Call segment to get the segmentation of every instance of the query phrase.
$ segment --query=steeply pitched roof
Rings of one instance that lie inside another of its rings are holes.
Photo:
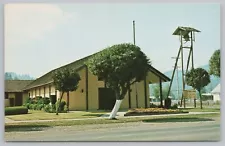
[[[216,94],[220,93],[220,86],[222,85],[218,84],[211,92],[212,94]]]
[[[173,35],[179,35],[184,33],[184,32],[188,33],[186,32],[192,32],[190,31],[196,32],[200,32],[200,31],[194,28],[190,27],[183,27],[179,26],[174,32]]]
[[[163,80],[161,81],[167,82],[171,80],[171,79],[156,69],[152,66],[150,66],[150,71],[154,73],[154,74],[158,76]]]
[[[31,83],[33,80],[5,80],[5,92],[22,92],[24,87]]]
[[[38,78],[31,83],[27,86],[24,89],[24,90],[29,89],[40,86],[51,83],[53,82],[52,75],[54,71],[62,69],[68,67],[68,68],[72,68],[76,70],[78,70],[82,67],[84,66],[85,61],[86,61],[93,55],[89,55],[89,56],[83,58],[75,61],[66,65],[62,66],[51,71],[47,73],[39,78]]]
[[[27,86],[23,89],[25,90],[40,86],[52,83],[53,81],[52,77],[52,73],[57,70],[58,70],[68,67],[68,68],[72,68],[76,70],[78,70],[85,66],[85,62],[91,57],[94,55],[98,54],[99,52],[93,54],[83,58],[75,61],[71,63],[58,68],[51,71],[44,75],[39,78],[38,78],[32,82]],[[162,80],[166,82],[171,80],[166,76],[156,69],[154,67],[150,66],[150,71],[151,71],[158,76],[161,77]]]

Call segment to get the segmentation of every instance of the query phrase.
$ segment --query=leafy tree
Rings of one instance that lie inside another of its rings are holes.
[[[203,87],[201,91],[201,93],[207,93],[206,88],[207,87]]]
[[[132,44],[126,43],[122,44],[120,44],[114,45],[105,49],[94,56],[86,62],[87,65],[90,71],[95,75],[102,78],[105,82],[107,87],[110,88],[115,91],[116,101],[116,102],[112,111],[109,117],[110,119],[114,119],[118,110],[119,110],[121,103],[125,96],[130,86],[131,85],[144,79],[145,79],[146,76],[150,66],[150,62],[149,60],[139,47]]]
[[[209,61],[209,68],[210,66],[209,71],[210,75],[214,75],[218,77],[220,77],[220,50],[216,50],[211,57]]]
[[[158,100],[160,98],[161,100],[160,93],[160,89],[159,85],[156,85],[153,90],[153,94]],[[167,86],[162,87],[162,100],[163,100],[167,98],[167,94],[169,89],[169,85],[165,85]],[[174,95],[171,91],[169,95],[170,96],[174,97]],[[162,104],[161,107],[163,106]]]
[[[159,85],[157,85],[153,87],[153,97],[154,95],[156,99],[159,100],[160,98],[160,90]]]
[[[5,75],[5,80],[13,80],[13,78],[11,74],[6,72]]]
[[[191,86],[198,91],[200,99],[201,105],[201,110],[202,108],[202,101],[201,90],[210,83],[210,77],[207,71],[201,68],[195,68],[197,69],[193,69],[188,72],[187,72],[185,80],[186,80],[187,85]]]
[[[80,77],[78,73],[74,70],[68,68],[64,68],[66,69],[56,70],[53,74],[53,84],[55,85],[55,89],[61,92],[62,92],[59,102],[59,106],[61,103],[61,101],[64,93],[67,92],[75,91],[78,87],[78,84],[80,80]],[[58,115],[59,107],[58,105],[56,112],[56,115]]]
[[[19,80],[19,79],[16,75],[13,80]]]

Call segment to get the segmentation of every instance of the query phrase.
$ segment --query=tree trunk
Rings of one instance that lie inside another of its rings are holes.
[[[181,98],[180,103],[180,107],[182,107],[183,99],[184,98]]]
[[[67,92],[67,111],[69,111],[69,92]]]
[[[119,90],[115,90],[116,97],[116,101],[114,106],[110,114],[109,119],[117,119],[115,118],[118,111],[122,102],[122,99],[118,98],[120,97],[120,93]]]
[[[55,108],[57,108],[56,111],[56,115],[58,115],[58,113],[61,102],[64,92],[62,92],[62,94],[60,98],[58,107]]]
[[[196,108],[196,99],[194,99],[194,108]]]
[[[201,110],[203,108],[202,105],[202,101],[201,90],[197,91],[199,92],[200,100],[200,104]]]
[[[116,100],[116,102],[113,109],[110,114],[109,119],[115,119],[117,113],[123,100]]]

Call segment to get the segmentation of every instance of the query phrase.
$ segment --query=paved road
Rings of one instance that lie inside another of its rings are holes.
[[[194,122],[160,123],[145,123],[141,122],[135,123],[106,124],[102,125],[94,125],[78,126],[56,127],[40,129],[32,129],[37,131],[18,132],[12,131],[14,132],[5,132],[5,140],[8,141],[220,141],[220,120],[215,121]]]

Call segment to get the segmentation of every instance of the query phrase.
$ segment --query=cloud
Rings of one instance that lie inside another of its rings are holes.
[[[56,5],[50,4],[6,4],[5,7],[5,43],[6,47],[8,47],[17,46],[25,43],[29,41],[32,41],[40,39],[47,33],[52,31],[57,28],[57,26],[67,23],[74,17],[74,13],[71,13],[65,12]]]

